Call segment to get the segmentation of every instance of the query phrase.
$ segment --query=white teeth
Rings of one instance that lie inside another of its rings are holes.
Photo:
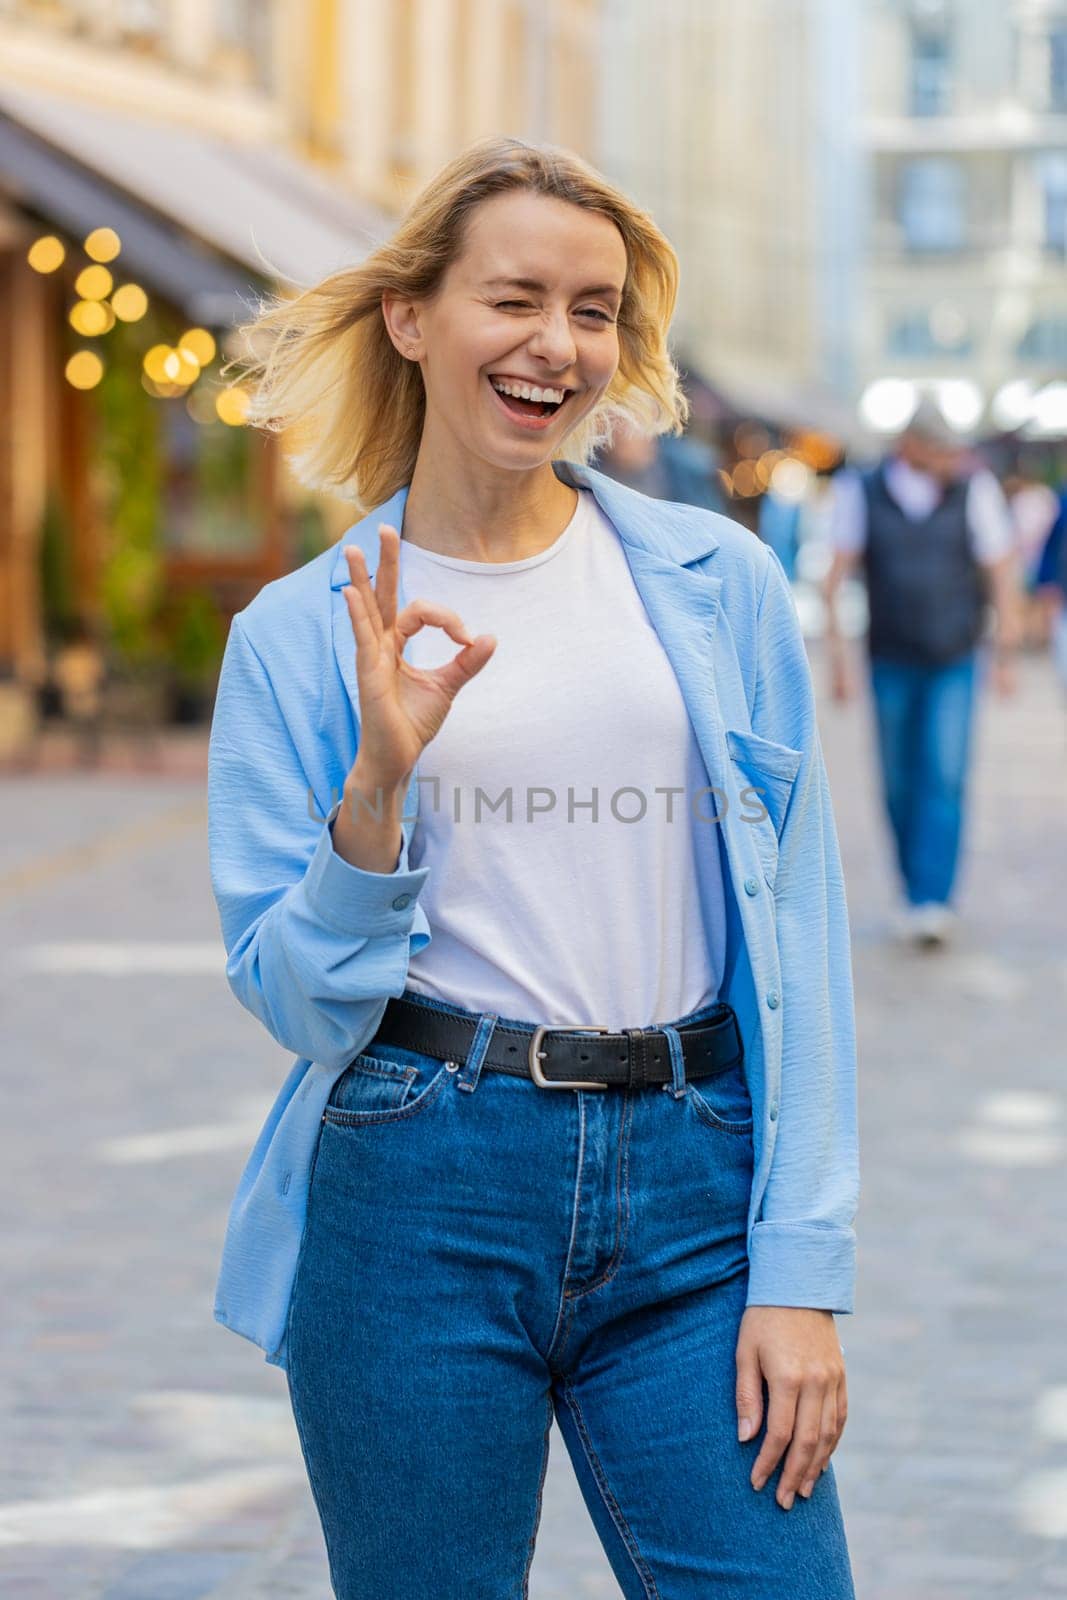
[[[562,403],[567,391],[510,382],[491,378],[492,385],[499,392],[537,402]]]

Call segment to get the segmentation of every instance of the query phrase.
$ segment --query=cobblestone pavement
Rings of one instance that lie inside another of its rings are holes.
[[[187,740],[176,768],[11,773],[0,784],[0,993],[5,1021],[3,1419],[0,1501],[0,1591],[29,1600],[328,1600],[325,1558],[280,1372],[210,1318],[225,1213],[246,1155],[289,1062],[227,991],[207,875],[201,766]],[[1067,1593],[1067,1186],[1064,1182],[1067,1007],[1067,719],[1047,666],[1028,661],[1017,700],[983,702],[961,935],[954,949],[926,957],[894,946],[885,932],[892,891],[871,771],[867,705],[824,706],[822,719],[850,885],[861,1040],[862,1197],[857,1315],[838,1319],[850,1376],[850,1419],[835,1461],[861,1600],[1018,1600]],[[619,1596],[555,1432],[531,1592],[533,1600]]]

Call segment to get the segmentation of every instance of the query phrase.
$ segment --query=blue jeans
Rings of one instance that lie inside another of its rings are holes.
[[[976,653],[943,667],[929,667],[874,657],[870,663],[885,804],[893,834],[897,861],[909,903],[948,903],[955,880],[959,856],[977,670]]]
[[[671,1037],[674,1083],[637,1090],[550,1090],[480,1065],[494,1019],[406,991],[406,999],[481,1021],[466,1062],[445,1062],[400,1047],[373,1043],[338,1079],[324,1114],[289,1316],[287,1377],[293,1411],[339,1600],[518,1600],[527,1593],[553,1416],[562,1432],[586,1505],[624,1595],[645,1600],[853,1600],[854,1589],[832,1464],[787,1513],[773,1499],[785,1457],[760,1493],[748,1481],[766,1427],[748,1444],[737,1441],[735,1348],[747,1288],[746,1214],[753,1167],[752,1108],[741,1067],[687,1085],[677,1035]]]

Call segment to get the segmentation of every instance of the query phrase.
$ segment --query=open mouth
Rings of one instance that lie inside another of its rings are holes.
[[[567,390],[562,402],[533,401],[502,393],[496,389],[491,380],[486,379],[496,398],[509,413],[517,418],[546,421],[560,411],[570,399],[573,391]]]

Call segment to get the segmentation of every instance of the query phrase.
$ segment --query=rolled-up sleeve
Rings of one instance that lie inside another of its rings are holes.
[[[392,873],[368,872],[344,860],[334,849],[332,828],[342,801],[314,793],[266,669],[236,617],[232,623],[221,670],[210,735],[208,769],[208,828],[211,879],[227,954],[227,978],[235,995],[287,1050],[333,1069],[345,1065],[374,1034],[389,997],[404,992],[409,955],[429,942],[428,926],[417,901],[430,869],[409,867],[405,837]]]
[[[845,1313],[853,1311],[856,1245],[854,1223],[860,1192],[856,1079],[856,1049],[849,921],[842,865],[818,727],[810,669],[788,580],[776,557],[770,552],[758,623],[759,654],[752,722],[757,734],[803,752],[780,834],[775,900],[782,987],[781,1004],[782,1053],[780,1098],[774,1154],[760,1213],[751,1234],[748,1303],[814,1307]]]

